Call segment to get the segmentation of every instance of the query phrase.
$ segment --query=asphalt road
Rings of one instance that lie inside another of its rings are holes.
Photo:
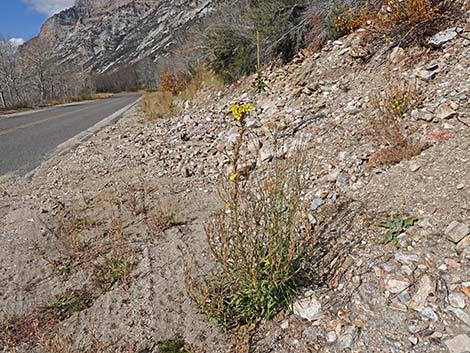
[[[138,100],[141,96],[138,94],[120,94],[109,98],[100,100],[54,107],[45,110],[28,112],[20,115],[12,116],[0,116],[0,175],[12,172],[16,174],[24,175],[33,170],[42,162],[53,155],[58,146],[69,140]]]

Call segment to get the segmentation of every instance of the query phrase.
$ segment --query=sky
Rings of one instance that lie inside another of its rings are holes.
[[[13,38],[14,43],[21,44],[23,40],[27,40],[36,35],[47,18],[56,13],[68,7],[73,6],[74,0],[0,0],[0,36],[8,38]]]

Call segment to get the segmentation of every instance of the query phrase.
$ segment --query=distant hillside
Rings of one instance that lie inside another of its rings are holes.
[[[113,71],[121,66],[137,62],[144,58],[150,58],[154,61],[164,60],[170,50],[175,47],[181,37],[189,37],[185,30],[189,27],[199,23],[210,14],[213,8],[212,0],[178,0],[174,1],[156,0],[77,0],[72,8],[63,11],[48,19],[37,38],[32,40],[45,39],[52,45],[52,49],[59,63],[79,65],[86,71],[94,71],[100,73]]]

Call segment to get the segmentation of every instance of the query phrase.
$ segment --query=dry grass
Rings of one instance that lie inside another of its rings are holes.
[[[170,92],[163,92],[160,91],[156,92],[147,93],[141,101],[140,103],[140,107],[144,113],[146,118],[151,120],[163,118],[171,116],[176,114],[177,110],[174,104],[174,95]]]
[[[7,317],[4,322],[0,324],[0,348],[4,348],[13,350],[18,344],[28,342],[33,342],[38,329],[45,329],[52,325],[51,321],[47,318],[38,310],[35,310],[27,314],[20,316]]]
[[[158,207],[151,211],[150,211],[146,218],[146,222],[149,230],[151,234],[156,235],[162,234],[162,233],[180,223],[176,219],[176,213],[169,208]]]
[[[217,76],[212,72],[204,68],[202,68],[195,74],[191,80],[187,85],[184,90],[179,93],[178,98],[184,100],[188,100],[193,98],[198,92],[202,90],[215,91],[220,91],[224,86],[224,82]]]
[[[415,156],[419,155],[425,148],[425,143],[421,142],[414,143],[406,143],[403,145],[385,147],[379,150],[370,157],[368,164],[368,168],[373,168],[383,166],[388,166],[396,164],[401,162],[401,161],[410,159]]]
[[[367,135],[371,141],[378,146],[405,146],[409,133],[406,132],[404,118],[409,112],[420,104],[422,100],[422,96],[415,83],[403,82],[398,81],[390,84],[381,92],[374,94],[370,97],[370,102],[377,118],[372,121],[367,131]]]
[[[70,98],[70,101],[73,102],[79,102],[83,101],[92,100],[104,99],[112,97],[114,95],[111,93],[98,93],[94,94],[83,94],[79,96],[74,96]]]
[[[72,345],[64,336],[59,334],[52,335],[36,334],[37,346],[41,348],[44,353],[72,353],[77,351],[73,349]],[[83,348],[78,351],[84,353],[138,353],[131,343],[124,344],[124,347],[119,347],[114,343],[105,342],[98,338],[96,334],[92,333],[91,336],[91,344],[88,348]]]
[[[394,40],[398,45],[403,47],[415,43],[424,44],[424,38],[433,34],[442,29],[451,22],[459,18],[462,1],[458,0],[384,0],[382,10],[373,17],[374,26],[379,36]]]
[[[395,82],[386,87],[384,91],[370,96],[370,101],[375,111],[377,118],[372,121],[367,131],[367,135],[370,141],[376,145],[378,149],[372,156],[368,164],[369,167],[387,166],[392,165],[411,158],[421,153],[425,146],[421,141],[416,142],[411,139],[412,130],[406,127],[406,117],[409,112],[420,104],[422,99],[420,92],[417,88],[416,84],[403,82]]]

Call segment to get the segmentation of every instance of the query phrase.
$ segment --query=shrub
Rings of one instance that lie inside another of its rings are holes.
[[[252,38],[248,35],[242,32],[239,28],[221,25],[217,25],[208,29],[204,36],[204,40],[207,46],[207,60],[209,68],[222,78],[226,82],[231,82],[254,70],[255,66],[255,44]]]
[[[159,90],[163,92],[169,92],[175,95],[179,94],[181,92],[186,88],[190,81],[191,77],[183,72],[178,72],[174,74],[167,70],[165,70],[160,73],[160,81]]]
[[[367,134],[370,140],[379,148],[369,161],[369,166],[374,167],[394,164],[419,154],[425,146],[422,142],[412,141],[409,133],[405,127],[404,116],[411,110],[420,104],[422,96],[414,84],[399,82],[390,85],[382,93],[374,94],[370,99],[371,103],[377,116],[370,124]]]
[[[422,42],[425,37],[431,35],[440,30],[442,26],[452,18],[452,14],[457,14],[460,10],[461,1],[457,0],[384,0],[382,9],[373,20],[379,33],[388,37],[397,38],[398,42],[397,45],[404,46],[417,42]]]
[[[353,32],[362,26],[367,20],[370,16],[369,12],[363,7],[358,8],[346,8],[342,9],[338,15],[334,17],[334,23],[335,29],[338,35],[345,35]]]
[[[359,28],[369,19],[375,11],[374,1],[364,0],[338,0],[327,2],[320,0],[312,2],[305,13],[305,17],[310,25],[310,30],[306,37],[307,46],[317,51],[328,39],[336,39],[341,36],[352,32]]]
[[[235,105],[231,110],[240,127],[239,137],[232,153],[231,162],[231,173],[226,184],[226,190],[221,193],[225,209],[216,214],[206,228],[207,241],[212,254],[217,262],[217,270],[203,283],[194,279],[188,273],[187,284],[190,294],[205,314],[224,328],[229,328],[270,319],[280,311],[288,308],[299,292],[303,277],[303,270],[312,253],[313,240],[301,197],[303,186],[301,175],[301,159],[295,163],[291,161],[289,166],[281,164],[277,165],[269,176],[251,181],[248,176],[243,177],[238,168],[240,151],[248,132],[243,123],[252,105]]]

